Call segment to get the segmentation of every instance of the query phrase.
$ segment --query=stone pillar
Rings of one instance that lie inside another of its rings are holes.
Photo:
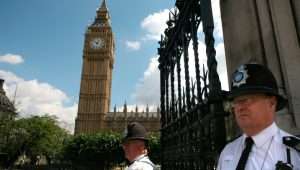
[[[274,74],[277,80],[280,89],[280,93],[287,97],[289,104],[287,108],[277,115],[277,119],[279,126],[292,133],[300,134],[300,90],[297,89],[300,87],[300,38],[300,0],[220,0],[221,16],[223,27],[225,52],[228,71],[228,77],[230,78],[232,73],[240,64],[252,62],[260,63],[268,66]]]
[[[298,39],[300,42],[300,1],[298,0],[292,0],[292,6],[291,4],[292,8],[294,17],[295,17],[297,30],[298,35]]]

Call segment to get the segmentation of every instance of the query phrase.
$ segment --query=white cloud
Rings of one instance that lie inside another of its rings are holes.
[[[215,31],[214,29],[215,34],[214,35],[218,37],[216,38],[220,38],[223,39],[222,21],[221,20],[220,6],[220,2],[219,1],[221,0],[212,0],[212,8],[214,21],[215,27]]]
[[[219,1],[221,0],[212,0],[212,10],[214,22],[214,35],[216,39],[224,40],[223,39],[223,33],[221,17],[220,9],[220,5]],[[198,33],[203,34],[203,30],[202,21],[199,26]]]
[[[47,83],[40,82],[37,80],[25,80],[19,77],[13,73],[2,70],[0,70],[0,77],[5,80],[4,87],[7,95],[11,100],[15,102],[17,110],[21,117],[27,117],[31,115],[37,115],[41,116],[46,114],[56,116],[62,127],[65,128],[71,132],[73,132],[74,128],[75,118],[77,111],[77,103],[69,100],[71,99],[62,91],[54,87]],[[67,103],[72,103],[69,105],[65,104]]]
[[[228,81],[227,71],[227,67],[225,58],[225,54],[224,43],[220,43],[215,46],[216,51],[216,59],[218,63],[217,67],[218,69],[219,78],[221,82],[222,86],[222,89],[227,90],[229,90]]]
[[[0,57],[0,62],[12,64],[19,64],[24,62],[23,57],[19,55],[13,54],[6,54],[1,56]]]
[[[132,50],[136,50],[134,51],[139,50],[141,45],[139,41],[127,41],[125,42],[127,47]]]
[[[165,9],[156,13],[151,14],[144,19],[141,24],[141,27],[147,31],[146,35],[144,38],[147,40],[156,40],[156,41],[160,40],[160,37],[163,33],[166,27],[167,27],[166,22],[168,19],[170,9]]]
[[[132,96],[134,102],[140,105],[144,105],[148,104],[153,107],[159,106],[160,92],[160,73],[158,69],[158,60],[157,62],[158,56],[151,58],[150,62],[147,69],[144,73],[144,75],[137,84],[134,92]],[[216,58],[218,65],[218,72],[220,81],[222,85],[222,89],[228,90],[226,63],[224,55],[224,43],[220,43],[216,45]],[[203,42],[199,41],[198,47],[199,59],[200,70],[200,74],[203,75],[203,64],[207,68],[206,64],[207,60],[206,53],[206,47]],[[190,45],[189,48],[189,73],[190,77],[195,81],[196,77],[195,68],[195,62],[192,45]],[[181,59],[181,85],[185,85],[184,71],[183,56]],[[175,81],[177,81],[177,76],[175,72]],[[177,84],[175,84],[175,91],[177,88]]]
[[[135,93],[131,95],[136,104],[141,105],[147,105],[147,104],[152,107],[156,107],[159,106],[160,88],[160,74],[158,68],[158,60],[157,62],[158,57],[157,56],[151,58],[147,69],[144,73],[144,75],[142,79],[141,78],[136,86]]]
[[[158,56],[156,56],[151,58],[148,67],[144,73],[143,77],[139,81],[134,92],[131,96],[136,103],[140,105],[144,105],[148,104],[152,106],[154,105],[159,106],[160,96],[160,73],[158,69]],[[214,34],[216,38],[222,40],[215,44],[216,54],[216,58],[218,65],[218,72],[220,80],[222,85],[222,89],[228,90],[227,73],[224,48],[222,26],[220,15],[219,0],[213,0],[212,4],[215,26]],[[147,30],[146,38],[153,40],[160,40],[160,36],[166,28],[166,21],[168,20],[169,10],[165,8],[165,10],[152,14],[148,16],[143,20],[141,25],[143,29]],[[199,55],[200,73],[202,75],[202,71],[203,63],[207,67],[206,47],[204,41],[199,39],[198,50]],[[191,43],[189,47],[189,59],[190,77],[195,80],[195,64],[193,50]],[[184,75],[183,58],[182,56],[181,67],[181,83],[185,84]],[[198,32],[202,35],[202,25],[200,25]],[[176,79],[176,72],[175,74],[175,81]]]
[[[148,104],[155,109],[159,105],[160,97],[160,73],[158,67],[158,57],[151,57],[148,67],[144,73],[143,77],[139,81],[136,86],[134,93],[131,96],[136,104],[140,105],[144,105]],[[218,72],[220,81],[222,85],[222,89],[228,90],[226,64],[224,56],[224,43],[219,43],[216,47],[216,54],[217,52],[216,58],[218,65]],[[199,42],[198,49],[199,56],[200,74],[203,75],[203,63],[207,68],[206,64],[207,60],[206,55],[206,48],[204,42]],[[195,63],[192,46],[190,44],[189,51],[190,56],[189,59],[189,69],[190,77],[195,81],[196,77],[195,68]],[[185,84],[184,72],[183,61],[183,56],[181,59],[181,85]],[[177,88],[177,84],[175,84],[175,91]],[[175,82],[177,77],[175,72]]]
[[[144,38],[146,40],[154,40],[159,41],[162,34],[164,34],[164,31],[167,27],[166,23],[169,19],[169,15],[170,9],[165,9],[158,12],[149,15],[145,18],[143,20],[141,23],[141,27],[146,31],[146,34]],[[212,0],[212,9],[214,21],[215,28],[214,30],[214,34],[216,38],[223,39],[223,34],[221,18],[220,9],[220,5],[219,0]],[[202,32],[202,23],[199,27],[199,31]],[[170,10],[174,11],[174,8]]]

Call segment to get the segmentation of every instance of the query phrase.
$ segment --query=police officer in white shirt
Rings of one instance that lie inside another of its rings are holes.
[[[292,135],[280,129],[274,121],[276,111],[281,110],[287,103],[283,96],[278,93],[278,89],[276,81],[273,75],[269,69],[262,65],[256,64],[244,64],[237,69],[232,76],[231,89],[229,93],[229,98],[231,102],[232,108],[237,124],[241,128],[243,135],[226,145],[219,158],[217,170],[276,170],[285,169],[300,170],[300,152],[294,147],[300,144],[300,140]]]
[[[127,128],[126,128],[124,133],[124,137],[122,141],[122,147],[124,151],[126,159],[129,161],[129,166],[125,169],[128,170],[154,170],[155,166],[150,160],[148,156],[147,155],[148,151],[147,148],[148,144],[147,133],[145,129],[140,123],[136,122],[131,122],[133,123],[128,124]]]

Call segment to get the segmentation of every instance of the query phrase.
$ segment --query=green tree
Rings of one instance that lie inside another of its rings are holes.
[[[68,133],[63,129],[59,127],[56,118],[47,115],[45,116],[35,116],[28,118],[23,118],[18,120],[17,123],[18,131],[24,131],[26,135],[24,135],[24,140],[22,150],[25,155],[30,159],[32,164],[36,163],[38,157],[42,156],[46,157],[48,163],[50,164],[54,161],[60,159],[63,146],[63,142],[69,137]]]
[[[20,143],[18,139],[16,137],[17,133],[14,129],[15,122],[15,118],[18,114],[14,112],[0,112],[0,166],[7,167],[11,164],[11,161],[17,159],[15,158],[19,153]]]
[[[4,167],[8,168],[12,166],[15,162],[21,155],[25,155],[30,160],[32,164],[36,163],[38,157],[45,157],[49,163],[61,159],[61,152],[63,147],[63,143],[65,139],[69,136],[66,131],[58,126],[58,123],[55,117],[45,116],[35,116],[27,118],[23,118],[16,120],[12,120],[8,128],[6,124],[6,130],[7,134],[5,138],[5,143],[1,147],[1,151],[7,154],[4,163]]]
[[[125,159],[123,151],[121,147],[121,136],[119,133],[107,132],[100,132],[102,133],[90,134],[83,134],[77,135],[70,139],[66,142],[65,147],[64,158],[69,161],[74,165],[78,167],[85,167],[89,169],[110,169],[114,166],[125,162]],[[149,140],[149,150],[150,148],[149,156],[152,161],[156,164],[160,164],[160,138],[159,133],[151,133]]]
[[[124,160],[122,149],[120,146],[120,134],[111,132],[101,132],[103,133],[89,134],[83,134],[77,135],[67,142],[65,146],[65,158],[70,161],[77,166],[83,166],[93,168],[91,167],[96,167],[100,169],[109,169]]]
[[[151,133],[149,138],[149,154],[148,154],[151,161],[156,164],[160,164],[161,155],[160,148],[160,137],[159,133]]]

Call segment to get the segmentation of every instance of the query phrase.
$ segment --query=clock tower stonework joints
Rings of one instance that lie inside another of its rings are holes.
[[[114,62],[114,53],[115,49],[114,38],[110,23],[110,18],[108,10],[106,6],[106,2],[107,1],[103,0],[101,7],[97,10],[97,14],[93,23],[89,25],[86,31],[85,36],[83,54],[83,62],[82,69],[80,90],[78,108],[78,112],[75,124],[75,134],[82,133],[92,133],[97,132],[104,128],[105,124],[104,120],[105,114],[109,112],[111,95],[112,73],[113,66]]]

